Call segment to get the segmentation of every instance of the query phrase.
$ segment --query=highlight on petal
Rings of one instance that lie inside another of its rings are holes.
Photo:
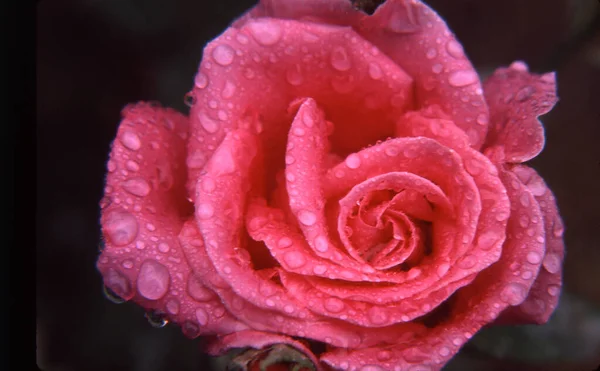
[[[514,163],[522,163],[535,157],[542,151],[545,141],[543,126],[538,117],[549,112],[558,100],[556,93],[556,81],[554,73],[539,75],[528,72],[526,65],[521,62],[515,62],[510,67],[497,69],[494,74],[485,81],[484,88],[486,99],[490,108],[490,130],[485,143],[485,147],[502,147],[507,162]]]
[[[206,46],[192,92],[195,102],[190,111],[191,136],[188,146],[188,165],[190,169],[188,188],[191,199],[195,197],[193,190],[196,181],[205,164],[228,130],[242,128],[258,133],[265,151],[267,174],[275,173],[279,167],[285,151],[285,139],[292,120],[288,112],[288,105],[299,97],[310,97],[317,101],[329,119],[344,130],[335,130],[329,139],[337,152],[347,153],[392,135],[395,119],[413,106],[412,80],[399,66],[350,28],[300,21],[270,18],[249,19],[239,28],[231,27]],[[364,130],[363,124],[369,122],[369,131]]]

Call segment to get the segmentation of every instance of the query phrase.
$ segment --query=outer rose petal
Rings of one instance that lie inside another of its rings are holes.
[[[276,344],[286,344],[292,346],[306,355],[313,363],[318,371],[322,370],[321,364],[312,352],[304,344],[289,337],[267,332],[251,331],[243,331],[217,338],[217,340],[211,343],[207,349],[209,354],[214,355],[220,355],[233,348],[242,348],[251,347],[257,349],[261,349]]]
[[[529,73],[525,64],[521,62],[515,62],[508,68],[500,68],[491,76],[487,79],[484,85],[485,95],[490,108],[491,119],[490,131],[485,143],[486,147],[502,147],[507,162],[520,163],[527,161],[535,157],[542,151],[545,142],[543,126],[537,118],[550,111],[558,100],[556,93],[556,81],[554,73],[539,75]]]
[[[500,322],[519,323],[533,323],[542,324],[547,322],[558,304],[562,283],[562,264],[564,257],[564,242],[563,237],[564,227],[557,208],[556,201],[552,193],[546,186],[542,178],[532,169],[523,165],[517,165],[512,170],[522,183],[523,181],[523,186],[528,188],[533,195],[541,210],[545,234],[546,251],[542,261],[542,266],[527,298],[522,304],[517,307],[507,309],[499,320]]]
[[[239,26],[250,19],[264,16],[295,19],[307,19],[317,22],[351,26],[361,35],[390,57],[415,80],[418,106],[440,104],[457,125],[466,132],[473,147],[478,150],[485,140],[489,115],[477,73],[443,20],[428,6],[417,0],[388,0],[378,7],[373,15],[369,16],[353,8],[348,0],[262,0],[260,4],[249,13],[238,20],[234,25]]]
[[[219,322],[198,324],[196,312],[206,310],[206,306],[222,307],[222,303],[213,301],[214,295],[202,288],[191,273],[178,240],[183,218],[188,216],[191,210],[184,196],[185,169],[182,165],[185,158],[184,138],[187,132],[187,120],[182,115],[171,110],[140,103],[125,108],[117,137],[112,148],[102,213],[102,224],[106,247],[98,261],[97,267],[103,275],[105,284],[120,296],[127,300],[131,299],[146,309],[159,309],[173,321],[181,323],[184,333],[191,338],[201,334],[229,332],[234,327],[234,320],[227,315]],[[201,302],[197,300],[201,295],[206,299]]]

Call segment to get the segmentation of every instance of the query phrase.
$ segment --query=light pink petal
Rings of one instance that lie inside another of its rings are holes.
[[[196,98],[190,113],[191,132],[195,134],[189,140],[188,166],[190,170],[188,189],[193,200],[195,182],[210,155],[223,139],[226,131],[235,128],[244,128],[259,133],[266,157],[266,170],[270,175],[280,169],[285,150],[285,141],[292,119],[288,112],[289,103],[298,98],[311,97],[321,105],[329,120],[339,126],[331,136],[332,146],[339,152],[346,153],[392,135],[395,119],[413,106],[412,79],[393,62],[350,28],[280,19],[261,18],[248,21],[239,28],[231,27],[206,46],[201,64],[191,94]],[[368,123],[370,130],[363,130]]]
[[[250,347],[256,349],[262,349],[275,344],[286,344],[291,346],[300,351],[312,361],[318,371],[322,370],[320,363],[311,350],[302,343],[289,337],[267,332],[253,331],[243,331],[218,338],[209,344],[207,351],[213,356],[225,354],[229,350],[235,348],[243,348]]]
[[[387,55],[415,80],[417,105],[421,107],[438,104],[447,112],[459,128],[465,131],[473,148],[480,149],[485,139],[489,117],[488,108],[484,98],[479,77],[458,42],[445,23],[434,11],[420,1],[388,0],[378,7],[373,15],[369,16],[353,8],[349,1],[341,0],[264,0],[240,21],[241,24],[249,19],[265,16],[295,19],[309,19],[316,22],[349,26]]]
[[[502,315],[500,322],[519,323],[533,323],[542,324],[547,322],[558,304],[562,283],[562,265],[565,250],[563,237],[564,226],[559,214],[555,199],[551,192],[546,186],[542,178],[532,169],[522,164],[512,169],[514,173],[533,195],[541,211],[545,234],[545,242],[546,248],[544,257],[540,258],[542,266],[527,298],[521,305],[506,310]],[[535,256],[536,262],[539,257]]]
[[[102,202],[102,229],[106,247],[98,260],[97,267],[103,275],[106,286],[124,299],[133,301],[145,308],[158,310],[173,322],[180,323],[185,334],[191,338],[201,334],[220,333],[230,325],[222,323],[198,323],[196,311],[200,310],[215,297],[209,290],[205,290],[191,272],[178,238],[184,219],[192,216],[192,207],[185,199],[185,169],[182,165],[185,159],[185,135],[187,131],[187,119],[174,111],[142,103],[125,107],[116,139],[113,144],[109,162],[105,196]],[[207,303],[197,302],[201,291]],[[218,301],[212,305],[223,307]]]
[[[550,111],[558,100],[556,93],[556,79],[553,73],[539,75],[528,72],[526,65],[521,62],[516,62],[507,68],[499,68],[484,84],[485,96],[490,108],[490,130],[485,142],[486,147],[502,147],[507,162],[520,163],[527,161],[537,156],[543,149],[545,141],[543,126],[537,117]]]

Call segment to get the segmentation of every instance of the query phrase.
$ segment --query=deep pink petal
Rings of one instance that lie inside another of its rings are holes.
[[[243,23],[249,19],[265,16],[295,19],[307,19],[324,23],[350,26],[394,61],[415,80],[417,104],[421,107],[438,104],[446,111],[457,125],[466,132],[472,147],[479,150],[485,139],[489,117],[488,109],[478,75],[464,53],[462,48],[443,20],[431,9],[420,1],[388,0],[378,7],[373,15],[369,16],[353,8],[349,1],[341,0],[264,0],[239,22]]]
[[[144,308],[161,310],[171,321],[180,323],[185,334],[190,337],[206,334],[220,333],[232,328],[233,319],[225,317],[220,323],[198,322],[197,312],[207,310],[206,305],[222,306],[210,290],[204,289],[191,272],[178,238],[184,218],[190,217],[192,210],[185,198],[185,169],[182,165],[185,160],[185,135],[187,131],[187,119],[174,111],[140,103],[126,108],[111,153],[101,220],[106,247],[99,259],[97,265],[108,287],[126,300],[132,300]]]
[[[540,75],[530,73],[523,62],[515,62],[508,68],[500,68],[484,82],[485,96],[490,108],[490,130],[486,142],[486,147],[502,147],[507,162],[520,163],[527,161],[537,156],[543,149],[545,141],[543,126],[537,117],[550,111],[557,101],[555,75],[551,73]]]
[[[311,97],[320,103],[329,120],[339,126],[331,136],[332,145],[341,153],[355,150],[392,135],[395,118],[413,106],[412,79],[393,62],[350,28],[289,20],[261,18],[249,21],[239,28],[231,27],[206,46],[192,93],[196,101],[190,112],[191,131],[195,134],[189,140],[188,166],[190,170],[188,185],[192,200],[195,182],[210,155],[223,139],[226,131],[235,128],[245,128],[259,133],[265,150],[267,174],[276,173],[284,157],[285,139],[292,120],[286,109],[296,98]],[[368,123],[370,130],[363,130]]]
[[[565,248],[563,238],[564,226],[558,211],[555,198],[545,184],[542,178],[532,169],[522,164],[512,169],[515,174],[534,196],[541,211],[545,235],[545,242],[546,248],[544,256],[539,258],[542,266],[526,300],[519,306],[506,310],[498,321],[512,323],[533,323],[542,324],[547,322],[558,304],[562,283],[562,266]],[[539,257],[535,256],[536,262]]]

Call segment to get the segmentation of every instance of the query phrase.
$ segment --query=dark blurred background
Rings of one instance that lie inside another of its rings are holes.
[[[187,113],[182,97],[191,87],[204,44],[222,32],[231,20],[255,3],[250,0],[189,1],[141,0],[41,0],[37,6],[37,217],[37,358],[39,367],[48,371],[71,371],[86,370],[183,371],[217,369],[223,365],[199,352],[199,342],[186,339],[174,324],[157,330],[149,325],[141,308],[131,304],[116,305],[103,298],[101,278],[95,268],[99,239],[98,211],[108,150],[125,103],[152,99]],[[534,72],[557,71],[560,102],[543,120],[547,136],[546,150],[530,164],[539,171],[556,195],[566,226],[565,287],[558,310],[547,325],[483,330],[444,370],[525,370],[588,371],[600,365],[600,7],[597,0],[429,0],[429,4],[445,18],[481,74],[487,75],[497,66],[507,65],[517,59],[526,61]]]

